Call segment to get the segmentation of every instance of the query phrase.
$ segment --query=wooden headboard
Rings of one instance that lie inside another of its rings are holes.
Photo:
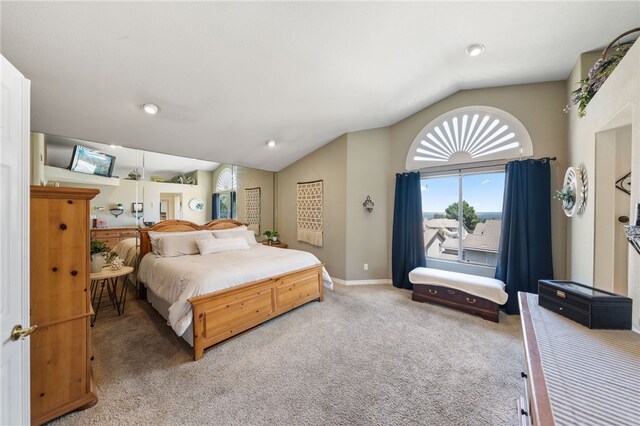
[[[140,238],[140,259],[142,259],[145,255],[151,251],[151,246],[148,232],[178,232],[208,230],[221,230],[233,228],[247,224],[231,219],[217,219],[206,223],[203,225],[199,225],[189,221],[179,220],[168,220],[160,222],[153,226],[148,228],[139,228]]]

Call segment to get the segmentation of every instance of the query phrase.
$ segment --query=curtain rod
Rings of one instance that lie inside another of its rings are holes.
[[[468,171],[469,170],[482,169],[486,169],[489,173],[491,170],[489,169],[496,168],[505,167],[508,162],[502,162],[504,163],[487,164],[479,166],[469,167],[461,167],[431,172],[427,172],[423,170],[419,171],[421,176],[426,175],[432,175],[429,177],[437,177],[438,173],[442,173],[446,175],[447,173]],[[525,159],[525,161],[556,161],[557,157],[542,157],[537,159],[533,158]]]
[[[557,157],[553,156],[555,157],[543,157],[536,159],[531,159],[529,160],[536,161],[556,161],[557,159]]]

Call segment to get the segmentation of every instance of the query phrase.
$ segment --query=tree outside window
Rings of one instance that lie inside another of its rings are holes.
[[[425,255],[430,258],[491,266],[496,266],[501,227],[502,209],[502,201],[504,190],[504,172],[466,174],[422,179],[423,228],[425,245]],[[459,210],[460,202],[462,206],[462,216]]]

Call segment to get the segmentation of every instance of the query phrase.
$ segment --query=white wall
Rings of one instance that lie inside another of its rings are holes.
[[[636,43],[587,106],[585,118],[578,118],[573,110],[569,113],[569,157],[571,165],[585,165],[588,174],[593,174],[596,166],[596,134],[631,125],[631,153],[632,193],[629,199],[629,212],[633,211],[633,206],[640,201],[640,119],[640,43]],[[585,213],[574,217],[569,221],[568,236],[568,271],[570,279],[590,285],[609,287],[609,283],[594,282],[594,265],[596,240],[595,231],[595,202],[587,202]],[[633,324],[640,328],[640,256],[633,250],[629,250],[628,265],[628,294],[634,301]],[[598,55],[590,54],[581,57],[570,77],[568,87],[575,88],[574,82],[579,81]],[[615,191],[606,188],[590,188],[590,197],[598,197],[600,192]]]
[[[91,201],[91,207],[104,207],[102,211],[91,212],[98,218],[103,218],[107,219],[109,227],[127,227],[136,225],[136,220],[131,211],[131,203],[144,201],[144,221],[158,222],[159,218],[159,211],[160,193],[182,193],[183,209],[182,219],[202,224],[208,221],[211,216],[211,172],[198,172],[198,185],[188,185],[160,182],[137,181],[122,179],[119,186],[109,186],[88,184],[70,183],[61,185],[70,187],[95,188],[100,189],[100,194]],[[199,198],[205,201],[205,210],[201,212],[195,212],[188,208],[188,202],[193,198]],[[108,210],[118,204],[122,202],[125,212],[116,219]]]
[[[591,186],[595,211],[594,222],[594,282],[597,287],[620,294],[627,294],[628,252],[630,247],[624,234],[624,224],[618,221],[619,216],[631,217],[629,201],[629,195],[615,188],[615,182],[631,170],[631,125],[596,134],[595,168],[591,181],[596,184]]]

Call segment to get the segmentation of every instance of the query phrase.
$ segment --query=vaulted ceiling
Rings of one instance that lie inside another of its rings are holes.
[[[621,32],[640,25],[640,2],[441,2],[405,3],[329,2],[1,2],[1,52],[32,81],[32,129],[46,133],[276,171],[288,165],[345,132],[387,126],[459,90],[523,83],[566,79],[580,52],[600,49]],[[482,42],[487,50],[475,59],[464,54],[466,45]],[[160,106],[159,114],[146,115],[139,106],[149,101]],[[274,149],[264,145],[269,138],[278,141]]]

